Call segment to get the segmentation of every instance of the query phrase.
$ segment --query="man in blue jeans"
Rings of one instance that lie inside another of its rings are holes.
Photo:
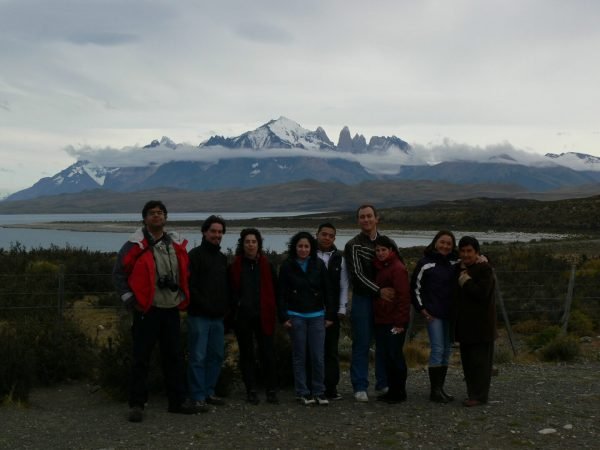
[[[213,215],[205,220],[201,228],[203,236],[201,245],[189,252],[190,266],[190,303],[188,309],[189,367],[188,374],[191,398],[195,403],[196,410],[204,412],[208,410],[207,404],[223,405],[224,401],[215,395],[215,387],[219,377],[224,356],[224,318],[230,307],[228,289],[227,258],[220,250],[220,243],[226,230],[224,218]]]
[[[375,296],[379,296],[384,299],[392,300],[394,296],[394,288],[381,288],[374,282],[375,272],[373,261],[375,254],[375,240],[378,235],[377,226],[379,222],[379,216],[374,206],[366,204],[359,207],[357,211],[357,218],[361,232],[346,244],[344,254],[350,279],[352,284],[352,299],[350,316],[352,328],[352,353],[350,373],[356,401],[368,402],[368,373],[369,353],[374,327],[372,301]],[[376,360],[376,390],[383,393],[387,392],[387,382],[384,361]]]

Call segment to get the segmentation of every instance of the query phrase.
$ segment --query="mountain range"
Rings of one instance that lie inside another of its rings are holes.
[[[176,143],[168,137],[153,141],[147,145],[109,153],[99,150],[80,155],[75,163],[51,177],[42,178],[32,186],[8,196],[4,201],[9,202],[61,194],[73,194],[93,190],[127,193],[164,188],[192,191],[208,191],[246,189],[306,180],[351,185],[372,181],[426,180],[457,184],[490,184],[513,185],[516,191],[541,192],[600,183],[600,158],[576,152],[558,154],[532,155],[516,152],[487,150],[483,157],[474,158],[474,151],[463,158],[442,150],[433,154],[426,148],[411,145],[396,136],[373,136],[368,140],[361,134],[352,135],[348,127],[342,128],[336,146],[321,126],[312,131],[285,117],[281,117],[236,137],[214,136],[196,146]]]

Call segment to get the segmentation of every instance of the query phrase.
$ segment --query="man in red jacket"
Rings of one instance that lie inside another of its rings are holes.
[[[188,274],[189,270],[188,256],[185,247],[187,242],[174,233],[167,233],[164,229],[167,217],[166,206],[160,201],[148,201],[142,211],[143,227],[139,228],[122,247],[113,270],[113,281],[124,304],[132,313],[133,357],[129,395],[129,422],[139,422],[143,421],[143,410],[148,398],[147,381],[150,359],[155,343],[159,341],[162,364],[169,404],[168,411],[174,413],[192,414],[197,412],[186,399],[186,389],[183,354],[180,343],[180,320],[179,311],[185,309],[189,301]]]

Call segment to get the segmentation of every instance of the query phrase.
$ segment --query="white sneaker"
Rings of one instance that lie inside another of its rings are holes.
[[[366,391],[356,391],[354,395],[356,401],[361,402],[367,402],[369,401],[368,396]]]
[[[376,392],[380,394],[387,394],[389,390],[389,388],[387,387],[383,387],[385,388],[377,389],[376,388]]]

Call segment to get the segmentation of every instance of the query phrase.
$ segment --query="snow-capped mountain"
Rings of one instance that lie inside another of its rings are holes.
[[[172,149],[176,149],[177,148],[177,144],[169,138],[165,136],[163,136],[160,141],[158,140],[153,140],[150,144],[146,145],[143,147],[144,149],[155,148],[162,146],[168,148]]]
[[[436,180],[460,184],[479,183],[497,183],[510,184],[538,192],[569,186],[598,183],[600,179],[600,158],[579,153],[536,155],[514,149],[508,145],[489,146],[483,149],[448,143],[434,147],[412,146],[398,137],[372,136],[369,141],[358,133],[352,136],[347,126],[341,130],[336,146],[321,127],[312,132],[284,116],[235,137],[214,136],[197,146],[177,143],[165,136],[142,147],[81,152],[78,161],[52,177],[43,178],[32,186],[7,197],[6,201],[30,199],[35,197],[97,189],[125,192],[165,187],[198,191],[247,188],[303,180],[334,181],[346,184],[355,184],[368,180],[387,179]]]
[[[302,127],[297,123],[283,116],[276,120],[273,120],[263,125],[252,131],[249,131],[239,136],[231,138],[227,138],[220,136],[213,136],[205,142],[199,145],[202,147],[217,146],[221,146],[229,148],[247,148],[254,149],[277,148],[298,148],[312,150],[333,150],[335,147],[334,143],[329,139],[325,131],[320,126],[313,132]]]

